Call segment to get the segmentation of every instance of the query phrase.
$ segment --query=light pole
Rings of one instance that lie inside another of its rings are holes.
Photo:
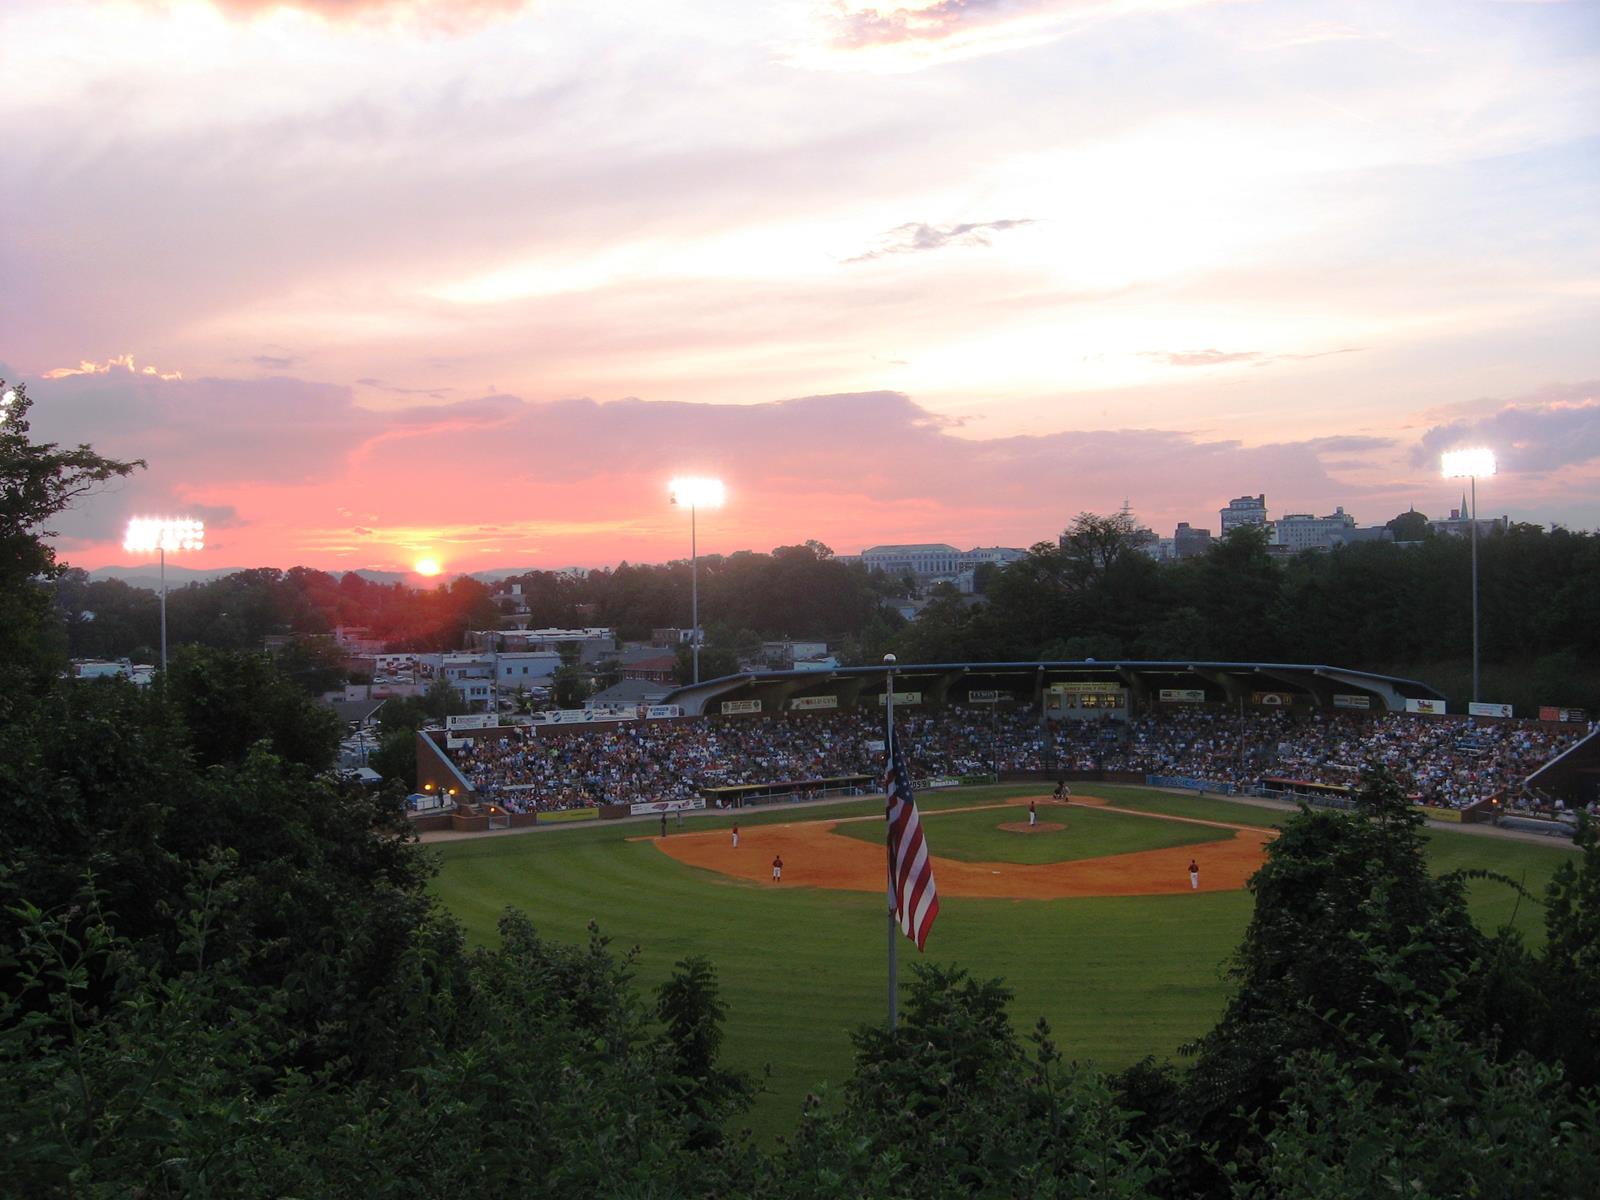
[[[1445,478],[1469,478],[1471,482],[1470,522],[1471,526],[1472,614],[1472,702],[1480,701],[1480,661],[1478,571],[1478,525],[1476,515],[1476,479],[1480,476],[1492,477],[1496,472],[1496,460],[1492,451],[1484,447],[1446,452],[1441,457],[1441,470]]]
[[[716,508],[724,504],[725,488],[722,480],[702,477],[679,477],[669,482],[669,493],[673,504],[689,507],[691,514],[691,636],[694,685],[700,682],[699,658],[701,637],[698,616],[698,588],[696,516],[698,507]]]
[[[202,521],[189,518],[132,518],[128,524],[123,545],[126,550],[138,552],[158,551],[160,564],[160,641],[162,674],[166,674],[168,662],[166,609],[167,589],[165,579],[165,555],[168,550],[181,551],[197,551],[204,547],[204,526]]]

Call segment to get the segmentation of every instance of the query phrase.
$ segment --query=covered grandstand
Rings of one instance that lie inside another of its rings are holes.
[[[1048,719],[1127,719],[1165,705],[1216,704],[1306,712],[1322,710],[1405,712],[1411,699],[1443,713],[1443,694],[1418,681],[1316,664],[1085,660],[1081,661],[895,665],[893,669],[896,704],[938,708],[949,704],[1019,706],[1040,711]],[[888,689],[889,667],[867,666],[818,671],[762,671],[742,673],[677,688],[663,699],[689,715],[734,715],[881,706]]]
[[[1555,797],[1527,788],[1528,777],[1556,757],[1568,771],[1594,765],[1597,740],[1582,723],[1449,714],[1444,697],[1421,682],[1321,665],[1086,660],[1081,662],[915,664],[893,668],[892,684],[902,738],[922,778],[943,783],[1072,779],[1300,797],[1320,803],[1346,803],[1371,763],[1390,770],[1414,802],[1458,819],[1490,819],[1511,808],[1530,813],[1558,807]],[[564,710],[496,719],[487,715],[450,718],[450,728],[418,734],[418,777],[425,794],[454,796],[458,805],[510,811],[515,823],[580,815],[614,816],[666,807],[734,805],[871,790],[881,765],[890,668],[880,666],[814,671],[751,671],[673,690],[661,704],[626,709]],[[1568,793],[1567,802],[1586,803],[1595,797]]]

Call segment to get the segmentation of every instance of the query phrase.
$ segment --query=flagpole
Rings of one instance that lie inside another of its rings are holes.
[[[893,843],[893,827],[888,818],[888,811],[886,806],[886,860],[887,882],[888,992],[888,1029],[892,1034],[897,1028],[897,934],[895,914],[895,889]],[[886,757],[892,769],[898,766],[894,736],[894,665],[897,657],[890,652],[883,657],[887,666],[886,691]]]

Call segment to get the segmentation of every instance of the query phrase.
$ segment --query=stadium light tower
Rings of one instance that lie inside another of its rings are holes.
[[[700,477],[678,477],[669,482],[669,493],[673,504],[690,507],[691,516],[691,604],[693,683],[700,683],[699,657],[701,637],[698,616],[698,585],[696,516],[698,507],[718,508],[725,501],[725,487],[720,479]]]
[[[167,591],[165,576],[165,554],[169,551],[196,551],[204,548],[204,526],[201,520],[189,518],[131,518],[128,524],[123,545],[124,549],[135,552],[159,551],[160,565],[160,631],[161,665],[163,677],[167,672],[168,654],[166,607]]]
[[[1479,476],[1492,477],[1496,472],[1496,461],[1493,452],[1485,447],[1445,452],[1441,459],[1441,470],[1445,478],[1469,478],[1471,482],[1471,504],[1470,508],[1472,581],[1472,702],[1481,700],[1480,689],[1479,591],[1478,586],[1478,525],[1476,515],[1476,480]]]

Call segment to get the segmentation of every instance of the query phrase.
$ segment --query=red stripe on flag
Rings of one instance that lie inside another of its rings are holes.
[[[895,915],[903,933],[917,944],[919,951],[923,950],[939,906],[931,865],[931,855],[923,834],[906,767],[899,757],[897,740],[891,735],[888,745],[888,761],[885,774],[886,818],[888,822],[889,884]]]

